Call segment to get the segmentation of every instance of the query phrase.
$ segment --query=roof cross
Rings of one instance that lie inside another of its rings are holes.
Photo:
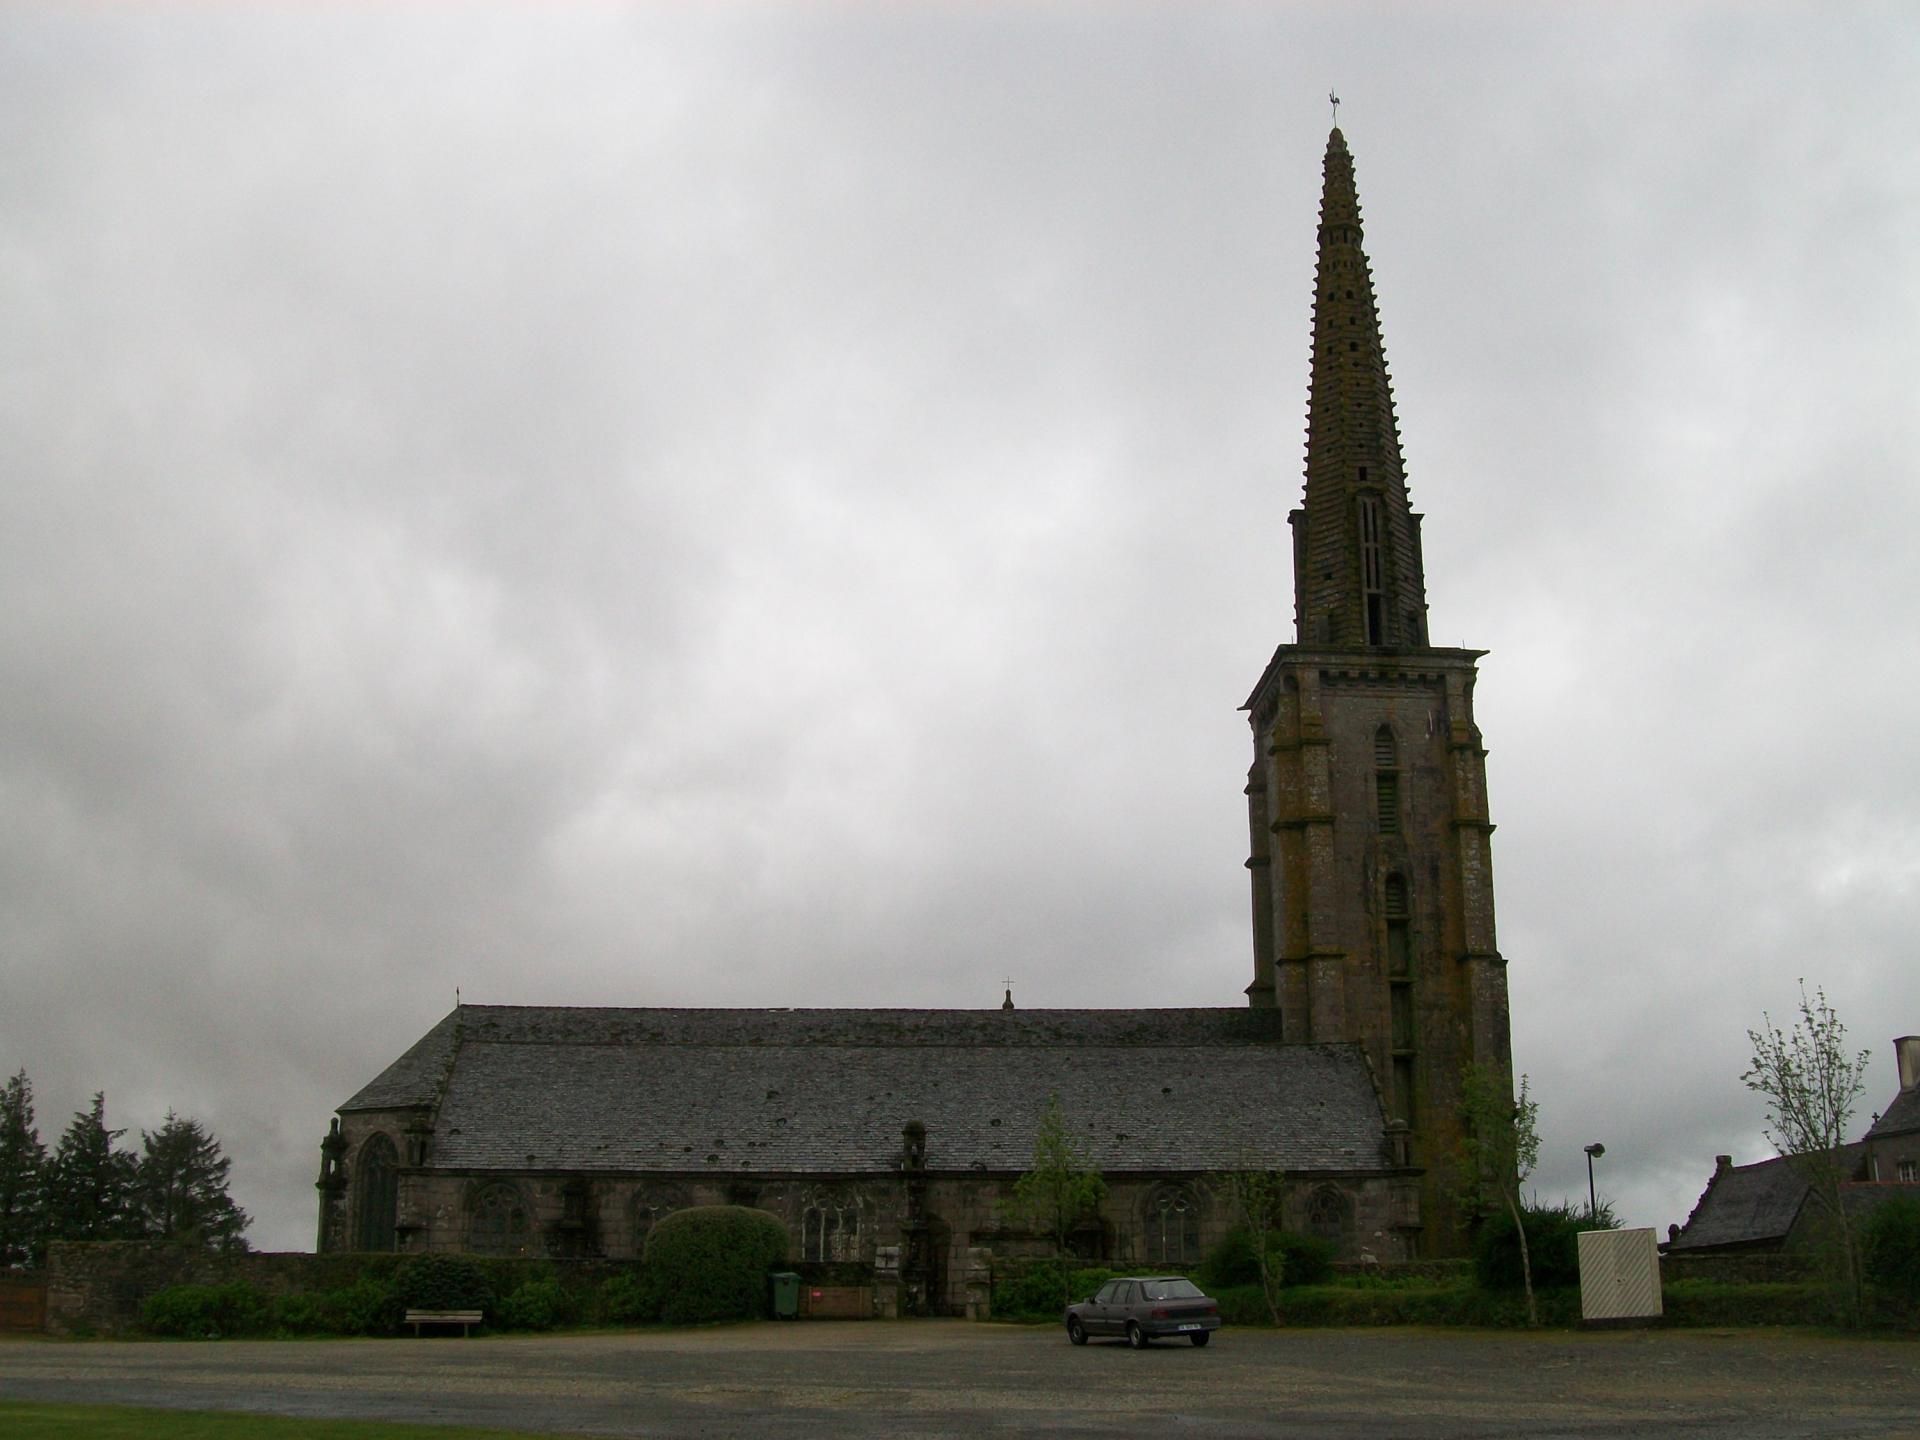
[[[1341,102],[1336,93],[1330,89],[1328,98],[1332,108],[1332,113],[1333,121],[1337,126],[1337,115],[1338,107]]]

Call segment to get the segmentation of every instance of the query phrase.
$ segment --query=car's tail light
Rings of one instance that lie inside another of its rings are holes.
[[[1171,1318],[1171,1313],[1165,1309],[1157,1309],[1152,1311],[1150,1317],[1159,1320],[1163,1320]]]

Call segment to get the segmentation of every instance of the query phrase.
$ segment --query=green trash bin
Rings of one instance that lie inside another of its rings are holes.
[[[792,1272],[774,1272],[770,1275],[773,1316],[779,1319],[798,1319],[801,1278],[799,1274]]]

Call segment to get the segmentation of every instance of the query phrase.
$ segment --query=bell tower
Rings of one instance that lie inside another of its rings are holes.
[[[1460,1138],[1461,1073],[1470,1064],[1511,1075],[1506,966],[1496,947],[1484,750],[1471,707],[1480,651],[1430,646],[1419,516],[1411,507],[1350,152],[1338,127],[1328,138],[1320,216],[1303,504],[1291,514],[1295,635],[1277,649],[1246,703],[1255,747],[1248,783],[1254,949],[1250,1004],[1280,1009],[1282,1035],[1291,1042],[1358,1043],[1366,1049],[1395,1127],[1404,1126],[1410,1165],[1423,1168],[1419,1226],[1407,1238],[1416,1253],[1446,1254],[1464,1247],[1464,1231],[1445,1171]]]

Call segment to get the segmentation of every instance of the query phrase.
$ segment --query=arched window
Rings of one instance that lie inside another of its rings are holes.
[[[481,1186],[472,1193],[469,1204],[469,1250],[476,1254],[509,1256],[530,1254],[531,1232],[527,1207],[517,1187],[507,1182],[491,1182]]]
[[[393,1251],[396,1247],[397,1199],[397,1152],[392,1140],[383,1133],[376,1133],[363,1144],[354,1167],[355,1249],[362,1251]]]
[[[1183,1184],[1167,1184],[1155,1188],[1148,1196],[1145,1217],[1145,1259],[1149,1264],[1170,1266],[1195,1263],[1200,1259],[1199,1202],[1192,1188]]]
[[[862,1259],[862,1213],[858,1198],[835,1191],[815,1190],[805,1195],[802,1212],[802,1259],[810,1261],[857,1261]]]
[[[687,1207],[688,1202],[684,1192],[677,1186],[669,1184],[654,1184],[642,1188],[633,1199],[633,1252],[637,1257],[643,1253],[647,1237],[654,1225],[668,1214]]]
[[[1348,1198],[1334,1186],[1321,1186],[1309,1197],[1306,1220],[1308,1232],[1334,1246],[1337,1254],[1344,1254],[1348,1251],[1347,1235],[1350,1212]]]

